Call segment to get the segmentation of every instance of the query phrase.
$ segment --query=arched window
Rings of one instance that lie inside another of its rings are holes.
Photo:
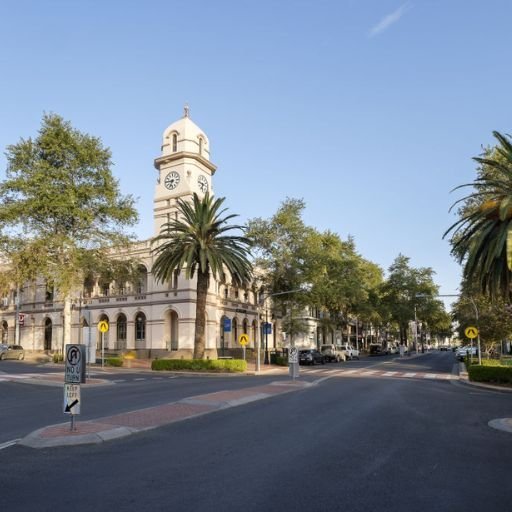
[[[127,338],[127,319],[125,315],[123,314],[119,314],[116,324],[116,336],[117,342],[125,342]]]
[[[203,149],[203,141],[202,137],[199,137],[199,155],[202,155]]]
[[[245,319],[243,321],[243,332],[244,334],[248,334],[248,321],[249,320]]]
[[[238,341],[238,322],[236,318],[233,318],[232,321],[232,332],[233,336],[232,340],[234,345],[236,346],[236,344]]]
[[[172,152],[177,152],[177,135],[175,132],[172,136]]]
[[[88,274],[85,278],[84,280],[83,287],[83,294],[85,298],[91,298],[93,295],[94,288],[95,282],[94,276],[92,274]]]
[[[6,321],[3,321],[2,324],[2,333],[1,340],[2,344],[8,344],[8,325]]]
[[[135,341],[145,341],[146,337],[146,317],[143,312],[138,312],[135,318]]]

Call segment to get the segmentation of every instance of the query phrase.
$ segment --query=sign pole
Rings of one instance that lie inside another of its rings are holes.
[[[102,356],[102,371],[104,368],[104,333],[102,330],[101,334],[101,338]]]

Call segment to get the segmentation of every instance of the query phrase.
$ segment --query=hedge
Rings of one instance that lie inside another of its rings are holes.
[[[508,385],[512,385],[512,367],[506,366],[489,366],[471,365],[468,369],[468,376],[471,381],[480,382],[485,382]]]
[[[123,359],[120,357],[110,357],[105,359],[105,364],[108,366],[116,367],[120,367],[123,366]]]
[[[226,372],[230,373],[235,372],[245,372],[247,368],[247,362],[243,360],[232,359],[212,360],[200,360],[194,359],[190,360],[184,359],[157,359],[152,361],[151,369],[157,371],[169,371],[182,370],[212,372]]]

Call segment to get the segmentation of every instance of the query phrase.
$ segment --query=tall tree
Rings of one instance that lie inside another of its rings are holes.
[[[71,311],[71,293],[83,283],[84,275],[92,268],[111,257],[114,251],[126,247],[131,238],[123,232],[125,227],[133,225],[138,220],[133,197],[121,195],[118,183],[111,173],[111,151],[104,147],[100,139],[80,132],[56,114],[43,115],[41,128],[36,138],[22,139],[17,144],[8,146],[6,178],[0,185],[0,213],[1,247],[8,260],[12,279],[20,286],[25,280],[45,279],[54,285],[63,303],[64,329],[63,343],[70,343]]]
[[[195,193],[191,203],[179,198],[177,203],[178,217],[163,226],[160,235],[154,239],[154,243],[159,244],[154,250],[156,257],[152,271],[158,281],[171,281],[174,272],[184,270],[188,280],[197,275],[197,290],[194,347],[193,359],[203,359],[205,351],[206,304],[210,275],[217,279],[221,279],[226,271],[230,274],[232,282],[237,286],[246,286],[252,280],[252,267],[249,257],[250,240],[244,236],[225,234],[232,230],[244,231],[243,226],[227,224],[236,215],[232,214],[223,217],[226,209],[220,210],[225,198],[215,199],[207,193],[201,200]]]
[[[479,165],[477,177],[473,183],[462,185],[456,188],[473,187],[473,192],[455,203],[452,207],[463,205],[459,210],[459,219],[445,232],[444,237],[451,234],[452,253],[463,266],[463,278],[474,283],[482,293],[495,297],[499,296],[509,300],[511,294],[512,246],[512,146],[510,138],[497,132],[492,132],[499,143],[493,148],[487,148],[483,156],[473,158]]]

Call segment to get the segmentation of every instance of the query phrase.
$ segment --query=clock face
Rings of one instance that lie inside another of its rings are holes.
[[[202,175],[201,174],[198,178],[198,185],[201,192],[206,193],[208,190],[208,183],[206,178]]]
[[[177,172],[173,171],[173,172],[168,173],[164,181],[165,187],[171,190],[175,189],[178,185],[180,181],[180,176]]]

